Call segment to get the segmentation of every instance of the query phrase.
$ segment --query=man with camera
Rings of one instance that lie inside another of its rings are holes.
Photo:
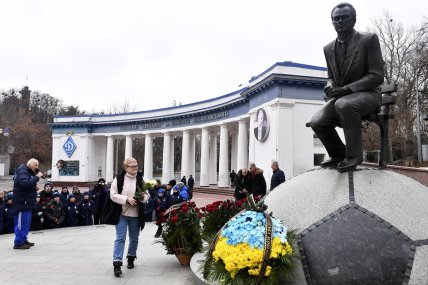
[[[35,244],[28,241],[28,234],[31,226],[32,210],[36,208],[37,186],[37,182],[45,175],[38,170],[39,164],[38,160],[32,158],[27,162],[27,166],[23,164],[17,167],[14,177],[13,196],[14,198],[13,205],[15,238],[14,243],[14,249],[28,249]]]

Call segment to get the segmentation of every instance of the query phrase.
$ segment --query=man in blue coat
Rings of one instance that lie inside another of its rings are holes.
[[[38,171],[39,161],[33,158],[27,162],[27,165],[21,165],[16,169],[14,177],[13,198],[13,208],[15,228],[15,232],[14,249],[28,249],[35,244],[28,241],[28,234],[31,224],[32,210],[36,208],[36,198],[37,194],[36,189],[38,180],[43,176],[42,172]]]

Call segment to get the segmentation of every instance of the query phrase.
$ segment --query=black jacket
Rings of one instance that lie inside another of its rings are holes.
[[[259,168],[256,168],[254,172],[250,172],[251,180],[251,193],[255,196],[264,196],[266,193],[266,183],[265,179],[263,175],[263,170]]]
[[[241,190],[246,189],[251,195],[251,177],[249,172],[247,175],[248,176],[243,176],[242,171],[243,170],[239,170],[235,178],[235,192],[234,197],[238,200],[242,199],[246,197],[246,194],[244,193],[240,193]]]
[[[51,229],[61,227],[65,219],[65,214],[63,206],[61,202],[58,202],[58,203],[54,200],[52,200],[46,207],[45,211],[46,219],[46,226]],[[59,220],[59,223],[56,223],[55,220]]]
[[[279,168],[274,172],[273,173],[271,179],[271,183],[270,190],[272,190],[279,185],[284,182],[286,181],[284,172],[280,169]]]
[[[23,211],[32,210],[36,208],[36,195],[37,197],[36,188],[37,182],[39,181],[39,177],[35,175],[35,174],[28,166],[24,165],[20,165],[17,169],[14,176],[13,197],[13,212],[16,213]]]

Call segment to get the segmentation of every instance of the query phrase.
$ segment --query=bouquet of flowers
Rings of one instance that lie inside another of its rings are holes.
[[[202,244],[200,220],[201,216],[199,208],[197,208],[195,203],[188,201],[171,207],[161,218],[165,222],[161,223],[163,227],[161,236],[162,238],[159,242],[164,245],[168,254],[175,254],[181,263],[180,257],[184,256],[188,257],[188,262],[190,262],[190,258],[197,252],[202,251]]]
[[[139,202],[142,202],[143,200],[143,195],[148,190],[154,187],[154,186],[157,182],[154,180],[143,180],[142,187],[142,188],[137,185],[136,190],[134,195],[134,199]]]
[[[242,211],[230,220],[226,224],[218,234],[210,246],[210,250],[208,251],[203,269],[204,278],[210,281],[214,281],[220,284],[246,285],[249,284],[278,284],[282,281],[291,280],[296,258],[291,246],[295,238],[293,232],[289,232],[285,226],[279,220],[272,217],[265,212],[263,207],[256,207],[255,201],[250,201],[253,209]],[[252,200],[251,195],[248,199]]]

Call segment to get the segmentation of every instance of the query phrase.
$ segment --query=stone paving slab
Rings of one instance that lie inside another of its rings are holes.
[[[189,267],[182,267],[174,256],[167,254],[160,244],[156,244],[153,236],[156,231],[157,227],[154,223],[147,223],[145,228],[140,235],[140,242],[137,254],[136,267],[130,271],[123,266],[123,274],[121,278],[113,276],[112,256],[113,244],[115,237],[114,226],[93,226],[69,228],[50,230],[45,230],[36,234],[30,233],[29,237],[30,241],[35,242],[35,246],[27,250],[12,250],[14,234],[0,235],[0,267],[3,271],[0,275],[0,284],[132,284],[139,284],[143,282],[149,284],[163,284],[174,285],[193,284],[193,275]],[[70,240],[71,235],[75,240]]]

